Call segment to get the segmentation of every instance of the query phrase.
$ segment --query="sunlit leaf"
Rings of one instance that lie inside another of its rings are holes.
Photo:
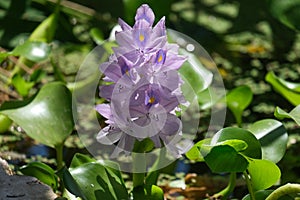
[[[248,86],[240,86],[230,91],[226,96],[226,100],[228,108],[229,108],[234,115],[236,120],[239,125],[241,125],[242,121],[242,115],[244,110],[248,107],[252,100],[253,96],[253,94],[251,90]]]
[[[270,119],[265,119],[263,120],[257,121],[248,128],[256,137],[260,142],[262,149],[262,159],[270,160],[271,161],[275,163],[276,163],[281,160],[284,155],[285,155],[286,147],[287,147],[288,135],[285,128],[282,123],[276,120]]]
[[[79,153],[77,153],[73,156],[70,166],[70,168],[74,168],[78,167],[83,164],[93,162],[97,161],[96,160],[87,155]]]
[[[105,199],[108,200],[128,200],[128,195],[127,190],[124,184],[123,180],[111,170],[98,162],[93,162],[91,163],[86,163],[70,170],[71,175],[72,175],[86,198],[86,199],[91,200]]]
[[[251,159],[250,161],[249,159],[249,165],[247,169],[250,175],[251,183],[252,186],[255,191],[266,189],[270,187],[276,183],[279,179],[281,175],[280,169],[277,166],[277,165],[270,161],[266,160]]]
[[[190,86],[186,86],[184,83],[182,87],[183,92],[184,90],[189,91],[189,89],[185,89],[185,87],[192,87],[192,88],[196,94],[208,88],[211,83],[213,78],[213,74],[205,68],[199,59],[193,54],[189,53],[185,51],[182,51],[184,55],[188,56],[188,60],[185,62],[179,70],[179,72],[181,76],[189,85]],[[186,96],[189,94],[185,95]]]
[[[34,31],[31,34],[29,38],[30,41],[39,41],[48,43],[52,41],[54,37],[56,31],[59,13],[57,9],[57,12],[55,12],[53,13],[40,23],[38,27],[36,27]]]
[[[45,60],[49,55],[51,51],[51,46],[48,44],[43,42],[33,41],[29,41],[29,40],[24,43],[25,44],[19,45],[12,51],[12,53],[13,55],[18,56],[23,56],[28,59],[35,62],[39,62]]]
[[[39,92],[31,102],[26,105],[22,107],[12,108],[11,109],[7,108],[0,112],[6,115],[23,128],[26,133],[31,137],[41,143],[51,147],[59,146],[64,142],[68,135],[70,135],[73,129],[74,124],[72,112],[72,105],[71,94],[64,84],[58,82],[54,82],[43,86]]]
[[[30,89],[34,86],[34,82],[29,82],[25,80],[24,79],[20,74],[15,74],[17,75],[13,76],[12,80],[12,84],[20,95],[24,97],[28,96]]]
[[[228,145],[220,145],[222,146],[217,146],[213,147],[209,153],[204,157],[205,161],[209,167],[213,172],[241,172],[245,171],[248,165],[248,160],[242,155],[238,152],[232,147]]]
[[[297,83],[294,83],[295,85],[292,86],[290,82],[287,82],[280,78],[275,75],[274,72],[269,72],[266,76],[265,78],[267,82],[268,82],[273,86],[274,90],[278,92],[280,94],[292,104],[296,106],[300,104],[300,97],[299,86],[298,88]]]
[[[0,114],[0,134],[1,134],[7,131],[11,125],[12,124],[12,120],[7,117],[6,115]]]
[[[40,162],[32,162],[20,168],[20,170],[24,175],[36,177],[38,179],[42,182],[48,185],[55,190],[57,189],[58,183],[58,178],[55,173],[55,172],[52,168],[45,164]]]
[[[300,105],[297,106],[292,110],[288,113],[281,109],[282,108],[276,107],[275,114],[274,112],[275,117],[281,120],[285,118],[289,118],[294,120],[299,126],[300,124]]]
[[[232,140],[227,140],[220,142],[214,145],[218,146],[223,145],[228,145],[232,147],[238,152],[243,151],[248,148],[248,146],[246,142],[242,140],[236,139],[230,139]]]
[[[260,159],[261,157],[261,147],[260,143],[253,134],[249,131],[239,128],[232,127],[229,127],[222,129],[216,133],[213,137],[210,145],[215,145],[219,143],[224,141],[236,139],[237,140],[241,140],[245,142],[248,146],[246,150],[241,151],[242,154],[251,158],[256,158]]]
[[[133,194],[133,199],[156,200],[164,200],[164,194],[163,190],[159,187],[154,185],[145,185],[144,187],[142,186],[134,188],[132,192]]]
[[[283,0],[285,1],[279,0],[270,0],[266,1],[268,2],[269,9],[272,15],[279,20],[284,24],[289,27],[298,30],[300,30],[299,19],[300,21],[300,15],[299,11],[300,7],[300,0]]]
[[[202,140],[196,143],[186,154],[187,158],[191,160],[194,160],[200,162],[204,161],[204,158],[200,152],[200,150],[203,144],[209,144],[211,140],[212,139],[207,138],[207,139]]]

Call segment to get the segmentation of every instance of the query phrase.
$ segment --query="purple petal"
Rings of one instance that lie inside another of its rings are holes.
[[[162,67],[162,71],[177,70],[181,67],[186,60],[187,58],[184,56],[175,55],[175,54],[168,52],[166,58],[167,58],[165,62],[164,67]]]
[[[125,22],[120,18],[118,19],[118,23],[121,27],[123,31],[133,30],[132,29],[126,22]]]
[[[145,48],[147,43],[150,42],[150,31],[152,30],[148,29],[134,29],[133,31],[133,35],[135,44],[137,44],[137,47],[142,48],[142,49]]]
[[[111,126],[107,126],[101,130],[98,134],[96,138],[99,143],[107,145],[111,145],[120,140],[120,139],[122,135],[122,131],[119,129],[111,129]]]
[[[166,32],[165,21],[165,17],[163,17],[155,26],[153,29],[153,33],[152,33],[154,37],[157,37],[166,36]]]
[[[125,152],[125,155],[129,155],[132,152],[135,140],[135,138],[129,135],[125,134],[123,134],[120,139],[118,144],[111,156],[111,158],[115,158],[119,157],[121,152]]]
[[[122,31],[124,32],[120,32],[116,33],[115,38],[116,36],[116,42],[117,42],[119,46],[128,48],[129,49],[135,49],[135,46],[133,40],[132,31]]]
[[[136,13],[135,20],[135,21],[146,20],[144,21],[148,22],[149,26],[152,26],[154,22],[155,17],[153,12],[151,8],[146,4],[144,4],[138,8]]]
[[[107,119],[110,119],[112,117],[111,113],[111,109],[109,104],[97,104],[95,108],[99,113],[100,114]]]
[[[177,71],[173,70],[169,70],[171,71],[161,72],[156,74],[154,78],[154,82],[160,85],[165,88],[167,88],[171,91],[173,91],[178,88],[181,81],[180,77]]]
[[[160,137],[157,135],[154,136],[150,138],[153,142],[155,147],[157,148],[161,148],[162,144],[161,143]]]
[[[112,100],[111,99],[115,86],[115,84],[110,84],[112,85],[104,85],[99,87],[99,96],[108,100]]]
[[[111,81],[115,82],[119,80],[122,75],[120,67],[117,63],[111,63],[110,65],[106,66],[107,65],[99,66],[102,68],[101,71],[104,70],[104,74],[108,77],[106,77],[106,81]],[[105,71],[104,69],[105,67]]]
[[[180,119],[176,116],[168,113],[167,116],[167,118],[163,127],[161,131],[161,134],[165,136],[170,136],[175,135],[180,132],[181,132],[182,127],[182,123]]]

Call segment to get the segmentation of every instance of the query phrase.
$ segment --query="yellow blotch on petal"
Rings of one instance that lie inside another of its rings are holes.
[[[148,103],[153,104],[155,101],[155,97],[151,97],[148,102]]]
[[[142,43],[143,42],[145,38],[143,34],[141,34],[139,35],[139,39]]]
[[[161,62],[163,60],[163,56],[161,54],[158,59],[158,62]]]

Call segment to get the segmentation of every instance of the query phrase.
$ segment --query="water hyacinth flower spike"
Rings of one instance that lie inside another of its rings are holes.
[[[138,8],[135,18],[135,22],[133,28],[121,19],[118,20],[122,30],[116,33],[116,40],[118,47],[113,48],[114,54],[110,57],[109,61],[100,65],[100,70],[105,76],[103,80],[108,83],[100,86],[100,96],[106,99],[109,103],[96,105],[96,109],[106,120],[107,126],[100,131],[97,136],[98,142],[107,145],[117,145],[112,156],[117,157],[121,152],[130,153],[133,149],[134,144],[136,140],[140,141],[149,137],[157,148],[164,146],[177,158],[183,153],[177,144],[181,137],[182,124],[180,119],[175,115],[175,111],[181,104],[186,103],[181,91],[182,81],[177,71],[187,59],[184,56],[178,55],[178,45],[167,43],[167,37],[164,17],[153,27],[155,17],[153,12],[149,6],[145,4]]]

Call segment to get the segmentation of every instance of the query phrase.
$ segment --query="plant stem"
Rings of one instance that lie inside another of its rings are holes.
[[[228,197],[233,191],[235,187],[236,183],[236,173],[234,172],[233,171],[230,175],[230,179],[228,184],[226,188],[225,188],[221,191],[216,194],[213,195],[213,198],[219,199],[221,196],[221,199],[226,200],[224,199],[228,199]]]
[[[300,184],[294,184],[288,183],[278,188],[271,193],[266,199],[267,200],[276,200],[280,198],[282,196],[289,194],[300,193]]]
[[[61,144],[56,146],[55,145],[56,153],[57,169],[58,170],[62,169],[63,165],[63,146],[65,145]]]
[[[252,186],[251,179],[250,181],[249,176],[247,172],[245,171],[244,170],[243,174],[245,178],[249,194],[250,194],[250,198],[251,200],[255,200],[255,197],[254,192]]]
[[[145,175],[146,166],[145,157],[145,153],[132,153],[133,161],[133,172],[134,170],[133,177],[133,187],[143,186],[144,185]]]

